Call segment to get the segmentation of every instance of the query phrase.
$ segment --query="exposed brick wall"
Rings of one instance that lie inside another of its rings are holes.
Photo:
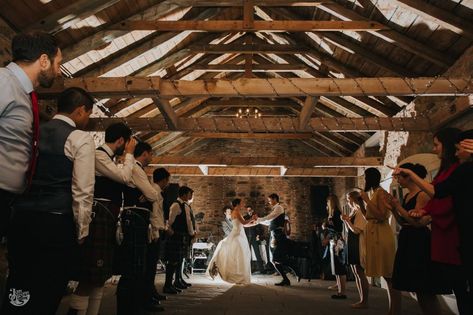
[[[235,198],[245,199],[247,205],[251,205],[260,216],[268,214],[270,209],[266,202],[268,195],[274,192],[280,196],[281,202],[290,217],[292,228],[292,239],[307,240],[309,236],[311,225],[314,219],[310,207],[310,186],[315,185],[327,185],[332,189],[334,180],[327,178],[288,178],[276,177],[272,178],[266,177],[175,177],[171,180],[182,185],[187,185],[195,191],[193,207],[195,213],[205,212],[204,223],[198,225],[198,237],[207,237],[210,232],[219,240],[224,236],[219,224],[224,216],[221,210],[226,205],[230,204],[231,200]]]
[[[292,157],[301,156],[317,156],[321,155],[317,151],[306,145],[299,140],[277,139],[279,140],[251,139],[206,139],[203,144],[198,142],[197,147],[191,147],[188,151],[191,151],[192,155],[206,155],[210,153],[221,155],[256,156],[265,156],[269,157],[276,156]],[[187,151],[182,152],[185,154]]]

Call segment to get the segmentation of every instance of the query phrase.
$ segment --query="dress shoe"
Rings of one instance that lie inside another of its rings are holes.
[[[277,286],[290,286],[290,281],[288,280],[284,280],[280,282],[275,284]]]
[[[176,294],[180,293],[173,287],[172,286],[168,287],[164,287],[163,289],[163,293],[168,294]]]
[[[156,290],[154,293],[153,291],[152,297],[157,300],[160,301],[166,300],[168,298],[164,295],[159,294]]]
[[[183,290],[187,289],[187,286],[184,285],[179,282],[176,282],[173,284],[174,288],[181,290]]]
[[[179,293],[180,293],[184,290],[178,288],[173,285],[172,284],[172,288],[178,292]]]
[[[336,295],[332,295],[331,298],[334,299],[347,299],[347,296],[343,294],[334,294]]]
[[[181,284],[185,286],[190,287],[193,285],[189,283],[188,283],[182,279],[181,280]]]

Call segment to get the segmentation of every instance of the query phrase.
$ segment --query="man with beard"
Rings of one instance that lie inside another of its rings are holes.
[[[10,206],[13,199],[24,191],[33,173],[36,160],[37,144],[39,133],[39,115],[37,97],[34,89],[40,86],[45,87],[51,87],[55,77],[60,75],[59,67],[62,60],[61,52],[55,39],[52,35],[40,32],[16,35],[12,41],[12,53],[13,61],[4,68],[0,68],[0,165],[2,165],[2,176],[0,176],[0,295],[2,297],[6,270],[5,248],[3,238],[6,234],[10,215]]]
[[[97,315],[99,311],[105,282],[113,273],[113,263],[116,240],[116,225],[123,199],[122,195],[127,183],[131,180],[135,160],[133,155],[137,141],[131,137],[132,131],[123,123],[117,123],[109,126],[105,132],[105,143],[95,151],[95,183],[93,217],[90,227],[89,236],[81,246],[80,263],[77,278],[80,284],[71,298],[69,315]],[[125,152],[124,164],[122,168],[118,167],[114,159]]]
[[[38,164],[29,189],[13,202],[13,212],[8,237],[8,257],[10,265],[6,299],[0,314],[54,314],[66,289],[74,261],[73,256],[77,243],[81,243],[88,235],[93,200],[94,182],[94,157],[95,143],[89,133],[82,131],[86,127],[95,101],[87,92],[79,88],[68,88],[58,97],[58,113],[48,122],[41,125],[42,138],[39,143]]]

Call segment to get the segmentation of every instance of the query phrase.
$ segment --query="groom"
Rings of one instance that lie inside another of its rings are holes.
[[[279,203],[279,196],[274,193],[268,197],[268,201],[272,208],[272,211],[267,216],[257,219],[255,223],[259,224],[268,225],[270,233],[270,245],[273,253],[272,262],[275,268],[283,278],[281,282],[274,284],[277,286],[289,286],[290,282],[286,275],[284,268],[288,261],[288,241],[284,232],[285,216],[285,210]]]

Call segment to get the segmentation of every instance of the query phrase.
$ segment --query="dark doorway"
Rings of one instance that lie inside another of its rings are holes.
[[[327,217],[327,209],[326,211],[327,204],[327,198],[329,194],[329,187],[325,185],[318,185],[314,186],[311,186],[310,198],[311,204],[311,208],[312,214],[314,218],[323,218]]]

